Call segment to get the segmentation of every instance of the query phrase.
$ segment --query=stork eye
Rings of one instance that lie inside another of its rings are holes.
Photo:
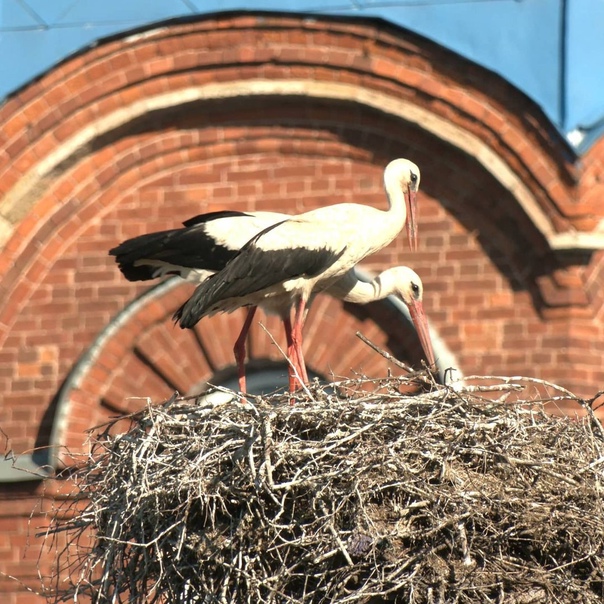
[[[411,172],[410,175],[410,179],[412,183],[416,183],[418,178],[416,173]]]
[[[420,292],[420,288],[418,284],[414,282],[412,282],[411,285],[411,289],[415,297],[417,297],[418,296]]]

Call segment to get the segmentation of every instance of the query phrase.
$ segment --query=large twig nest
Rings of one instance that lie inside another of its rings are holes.
[[[95,434],[91,453],[77,477],[78,491],[89,500],[84,512],[55,521],[49,533],[67,530],[72,544],[92,529],[92,547],[79,546],[77,556],[60,560],[71,572],[71,581],[55,600],[72,598],[74,593],[91,595],[94,602],[240,603],[391,602],[417,603],[542,602],[602,603],[604,596],[604,444],[602,428],[591,413],[583,419],[550,416],[535,401],[495,402],[474,386],[452,388],[430,384],[431,391],[409,396],[398,391],[418,378],[345,382],[335,392],[316,385],[305,399],[291,407],[287,396],[268,397],[251,403],[173,399],[160,406],[150,406],[134,417],[127,433],[114,436],[110,426]],[[500,394],[522,388],[516,381],[499,385]]]

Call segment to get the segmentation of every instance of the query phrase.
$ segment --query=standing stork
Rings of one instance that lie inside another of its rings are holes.
[[[384,299],[389,296],[394,296],[402,300],[408,308],[414,326],[430,368],[436,366],[436,361],[434,353],[427,320],[423,307],[423,285],[419,275],[409,267],[403,266],[396,266],[385,270],[369,282],[359,279],[354,269],[350,270],[340,279],[333,284],[325,293],[346,302],[365,304]]]
[[[328,289],[348,273],[362,259],[388,245],[406,225],[411,248],[416,250],[417,240],[416,215],[416,197],[420,180],[419,168],[407,159],[396,159],[389,163],[384,172],[384,188],[390,205],[386,211],[359,204],[347,203],[323,207],[274,223],[252,237],[226,265],[223,269],[201,283],[190,298],[174,313],[174,318],[182,328],[191,328],[203,317],[222,312],[231,312],[241,307],[248,307],[248,314],[234,348],[238,366],[240,389],[245,393],[244,344],[256,308],[261,304],[267,312],[277,314],[282,318],[286,333],[290,362],[290,390],[295,389],[296,381],[308,381],[302,350],[302,331],[308,302],[313,292]],[[294,311],[293,324],[289,318],[292,307]]]

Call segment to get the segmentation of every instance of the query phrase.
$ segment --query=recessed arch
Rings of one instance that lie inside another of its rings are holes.
[[[387,139],[395,132],[394,140],[405,140],[399,129],[415,140],[423,129],[373,108],[355,102],[331,102],[332,112],[337,109],[341,132],[334,136],[330,129],[335,113],[325,118],[312,115],[296,129],[297,140],[289,134],[285,140],[278,142],[275,131],[267,132],[260,122],[258,129],[261,135],[255,136],[256,121],[251,118],[245,135],[227,138],[223,135],[199,136],[178,133],[162,135],[163,146],[159,147],[152,135],[146,143],[132,137],[141,128],[137,120],[165,120],[159,108],[151,114],[142,113],[136,118],[102,134],[87,145],[89,154],[75,155],[73,163],[63,161],[61,165],[63,172],[55,174],[55,180],[46,187],[47,192],[62,192],[68,199],[63,207],[55,206],[56,214],[49,217],[53,230],[46,229],[46,236],[53,238],[54,256],[46,255],[47,264],[57,258],[67,246],[73,244],[74,233],[62,241],[63,228],[67,227],[72,212],[82,213],[87,218],[79,223],[77,233],[81,233],[90,218],[103,219],[128,190],[139,190],[147,181],[161,174],[161,170],[177,175],[179,170],[186,169],[186,163],[196,161],[200,166],[210,158],[222,158],[227,171],[231,158],[264,153],[278,149],[282,155],[313,157],[318,163],[331,154],[357,156],[360,161],[368,163],[376,162],[376,154],[384,164],[388,155],[372,151],[371,144],[388,149],[397,147]],[[375,135],[370,142],[358,140],[356,120],[369,122],[368,131]],[[199,112],[212,101],[202,102],[191,101],[176,107],[187,108],[189,113]],[[266,95],[243,98],[267,101],[269,107],[278,97]],[[425,180],[421,190],[435,189],[433,175]],[[319,125],[328,135],[317,140],[317,130],[312,130],[311,123]],[[347,201],[345,191],[338,192],[339,197],[334,199],[332,190],[332,197],[324,202]],[[188,149],[195,150],[195,156],[186,160],[178,157]],[[280,205],[280,209],[293,212],[303,211],[303,205],[292,207]],[[230,107],[229,102],[241,97],[234,96],[224,100],[220,105]],[[322,101],[306,96],[307,106]],[[273,121],[281,125],[282,118],[271,112]],[[302,97],[282,97],[295,104]],[[35,246],[41,245],[43,236],[35,236]],[[291,129],[293,122],[285,119],[282,125]],[[199,200],[216,204],[216,208],[221,207],[218,201],[204,199]],[[45,210],[53,206],[43,199]],[[126,145],[129,138],[133,138],[133,146]],[[523,286],[531,287],[530,277]],[[73,190],[66,187],[70,183],[75,183]],[[160,159],[164,165],[160,168],[156,167]],[[20,278],[22,273],[16,272],[15,278]],[[119,131],[115,138],[108,135]],[[373,183],[379,186],[379,176]],[[418,146],[413,146],[412,153],[416,152]],[[159,223],[152,228],[162,228]],[[43,269],[36,268],[39,275]]]

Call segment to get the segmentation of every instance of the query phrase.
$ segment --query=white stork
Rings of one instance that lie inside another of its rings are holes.
[[[416,215],[416,196],[420,180],[419,168],[407,159],[397,159],[389,163],[384,172],[384,185],[390,207],[385,211],[358,204],[348,203],[322,207],[272,224],[252,237],[227,263],[225,267],[199,285],[189,300],[176,311],[174,318],[182,328],[191,328],[203,317],[222,312],[231,312],[240,307],[249,307],[245,322],[234,349],[239,371],[240,389],[245,393],[245,381],[243,363],[245,339],[257,306],[261,304],[266,311],[278,314],[283,320],[288,343],[288,354],[295,372],[290,371],[290,390],[295,388],[296,374],[304,381],[308,380],[302,350],[302,329],[310,296],[313,292],[328,289],[348,273],[362,259],[389,244],[406,224],[411,247],[415,250],[417,242]],[[295,308],[293,325],[290,321],[291,308]],[[407,220],[407,203],[409,207],[409,220]]]
[[[393,296],[400,298],[408,308],[413,323],[427,360],[430,367],[436,367],[436,361],[434,353],[427,320],[423,307],[423,284],[418,274],[407,266],[396,266],[385,270],[369,282],[359,279],[354,269],[350,270],[340,279],[333,284],[325,293],[343,301],[359,304],[366,304]]]
[[[405,266],[397,266],[385,270],[369,282],[359,279],[354,268],[350,270],[323,292],[337,299],[357,304],[366,304],[384,299],[389,296],[395,296],[402,300],[408,308],[421,345],[429,365],[435,368],[436,362],[428,325],[423,306],[423,284],[416,272]],[[297,358],[296,351],[292,350],[292,328],[289,315],[290,306],[286,304],[282,309],[275,306],[267,309],[264,302],[263,307],[266,311],[279,313],[284,323],[288,345],[288,355],[295,369],[289,371],[289,383],[290,391],[295,390],[298,377],[307,383],[308,379],[303,358]],[[236,342],[234,349],[238,367],[240,392],[245,393],[245,373],[244,369],[245,351],[245,340],[257,306],[252,306],[249,311],[242,331]],[[280,298],[278,302],[283,302],[285,298]]]
[[[236,256],[245,243],[265,229],[294,217],[286,214],[271,212],[259,212],[249,213],[234,211],[219,211],[200,215],[183,222],[184,228],[173,229],[145,234],[127,240],[110,250],[124,276],[131,281],[148,280],[175,274],[189,281],[199,283],[224,268],[228,262]],[[417,239],[415,194],[419,183],[419,169],[409,161],[400,159],[390,162],[384,173],[385,189],[393,207],[400,201],[400,196],[405,194],[403,181],[397,182],[399,168],[407,164],[415,178],[409,176],[410,181],[408,185],[409,217],[407,221],[407,232],[411,249],[416,249]],[[243,363],[245,358],[245,340],[257,306],[250,306],[242,331],[234,347],[234,351],[238,366],[241,392],[245,392],[245,376]],[[291,334],[289,314],[284,320],[287,335]],[[307,379],[303,359],[301,365],[302,377]],[[353,204],[343,204],[339,207],[360,207]],[[288,348],[292,340],[288,335]],[[404,202],[402,212],[406,215]]]

